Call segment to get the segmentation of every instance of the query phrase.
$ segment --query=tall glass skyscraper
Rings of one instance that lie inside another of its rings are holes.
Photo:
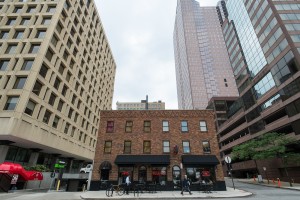
[[[222,29],[225,41],[234,73],[240,97],[227,111],[228,120],[223,123],[218,129],[218,133],[222,156],[230,155],[233,147],[268,132],[277,132],[289,134],[297,139],[300,133],[300,56],[299,52],[300,48],[300,1],[288,1],[266,0],[262,1],[238,0],[219,1],[217,8]],[[236,170],[236,176],[246,176],[246,173],[250,174],[257,173],[263,174],[262,169],[255,169],[254,164],[249,161],[244,163],[237,163],[233,165],[233,169]],[[269,177],[287,179],[284,173],[280,173],[280,167],[283,163],[275,165],[269,163],[270,172]],[[299,175],[300,167],[294,164],[291,169],[290,173],[294,173]],[[289,150],[299,152],[300,147],[294,146]]]
[[[205,109],[207,106],[210,99],[215,96],[238,96],[237,90],[229,60],[217,13],[217,9],[214,7],[200,7],[198,2],[194,0],[178,0],[177,5],[176,19],[175,23],[173,39],[174,43],[175,60],[177,84],[177,90],[179,109]]]

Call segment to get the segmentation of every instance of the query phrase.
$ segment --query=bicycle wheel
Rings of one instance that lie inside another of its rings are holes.
[[[125,188],[121,187],[119,187],[118,194],[120,196],[122,196],[125,192]]]
[[[113,187],[109,187],[111,188],[107,188],[106,191],[106,196],[108,197],[112,197],[113,193]]]

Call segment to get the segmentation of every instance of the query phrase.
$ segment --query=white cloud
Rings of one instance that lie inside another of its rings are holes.
[[[177,109],[177,97],[175,71],[173,44],[173,29],[174,25],[177,0],[95,0],[99,13],[117,65],[117,69],[115,86],[113,104],[114,109],[117,101],[125,102],[130,101],[138,102],[143,99],[148,95],[150,101],[154,101],[161,100],[165,102],[167,109]],[[211,5],[215,6],[217,1],[213,0],[200,0],[200,6],[207,6]]]

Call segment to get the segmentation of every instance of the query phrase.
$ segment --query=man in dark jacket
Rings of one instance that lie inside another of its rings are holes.
[[[181,193],[183,196],[183,191],[185,191],[189,192],[190,196],[192,194],[189,187],[190,185],[190,183],[188,179],[187,178],[187,174],[186,176],[185,174],[184,179],[182,183],[182,189]]]

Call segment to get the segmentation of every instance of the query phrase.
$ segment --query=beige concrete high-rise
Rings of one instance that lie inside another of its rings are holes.
[[[174,43],[175,61],[177,85],[177,92],[179,109],[204,109],[206,108],[211,97],[220,96],[238,96],[238,93],[232,70],[219,21],[216,7],[200,7],[198,2],[194,0],[178,0],[177,4],[177,8],[173,39]]]
[[[116,66],[113,56],[102,26],[99,15],[93,0],[0,0],[0,133],[0,163],[4,161],[11,161],[28,165],[43,164],[50,167],[57,157],[74,162],[91,161],[94,155],[100,117],[100,110],[111,110]]]
[[[158,102],[147,102],[147,103],[142,101],[140,102],[118,102],[116,103],[117,107],[117,110],[165,110],[165,102],[163,102],[160,100],[156,101]]]
[[[146,99],[145,100],[141,100],[141,102],[118,102],[116,103],[117,107],[117,110],[165,110],[165,102],[163,102],[160,100],[159,100],[156,102],[149,102],[148,99],[148,95],[146,95]]]

